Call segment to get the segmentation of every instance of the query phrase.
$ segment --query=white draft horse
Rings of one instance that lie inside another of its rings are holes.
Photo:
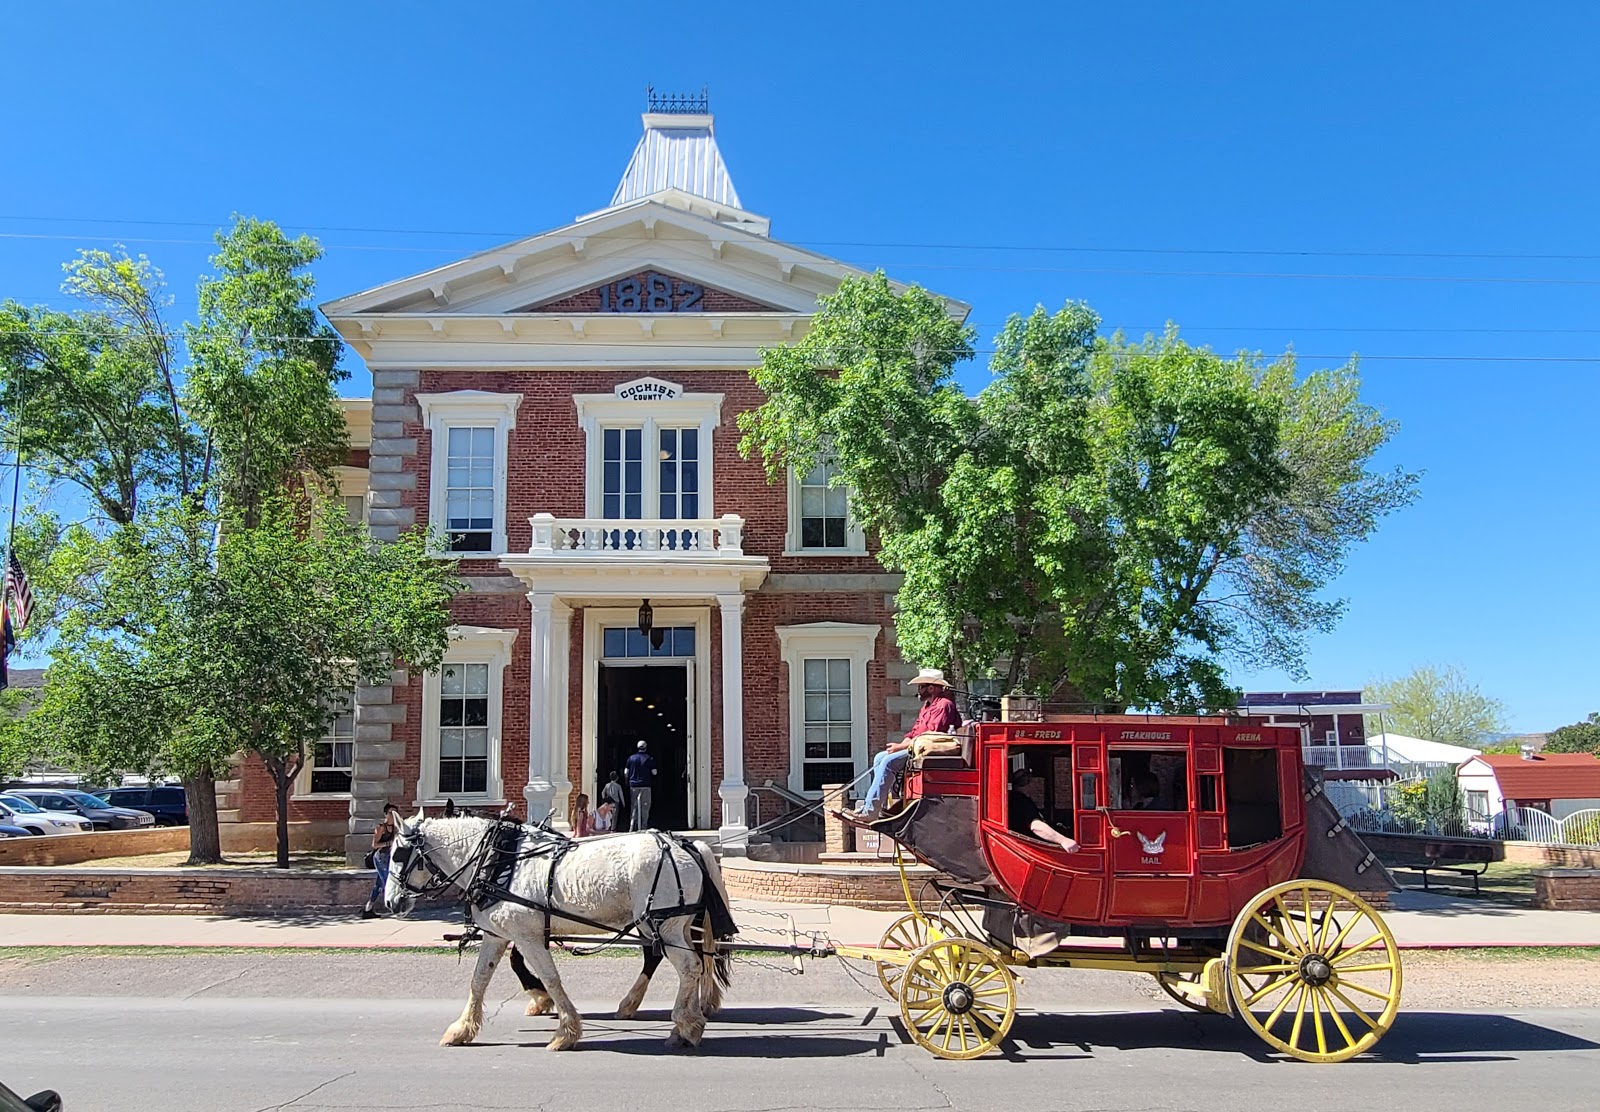
[[[490,842],[509,825],[478,817],[427,818],[420,812],[395,836],[384,903],[393,912],[408,910],[416,895],[454,884],[469,894],[469,917],[484,933],[465,1008],[441,1039],[441,1045],[469,1044],[481,1030],[485,993],[497,963],[513,942],[555,1009],[560,1023],[548,1049],[568,1049],[581,1038],[582,1021],[564,988],[548,945],[553,936],[633,930],[662,951],[679,976],[668,1048],[695,1047],[702,1039],[707,1013],[717,1010],[729,970],[717,942],[733,934],[727,894],[711,848],[651,832],[613,835],[571,842],[533,827],[517,828],[536,849],[497,869]],[[648,978],[642,975],[622,1006],[636,1008]],[[487,880],[512,898],[480,898]]]

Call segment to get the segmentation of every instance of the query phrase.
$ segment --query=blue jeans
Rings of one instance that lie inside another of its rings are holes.
[[[908,748],[896,752],[882,751],[873,758],[872,767],[872,778],[866,795],[861,806],[862,811],[873,814],[880,813],[883,809],[890,783],[894,777],[910,758],[912,751]]]
[[[374,852],[374,862],[376,873],[374,885],[368,903],[376,910],[384,909],[383,897],[388,878],[390,863],[390,849],[386,847]]]

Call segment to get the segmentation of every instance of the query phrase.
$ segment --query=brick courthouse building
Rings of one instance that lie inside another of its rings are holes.
[[[893,641],[893,577],[883,572],[822,472],[769,485],[759,461],[738,454],[737,416],[762,402],[749,374],[761,348],[801,337],[820,297],[858,270],[771,238],[768,219],[742,208],[702,103],[644,115],[644,133],[609,205],[566,226],[323,305],[324,313],[373,371],[373,398],[348,402],[355,452],[340,481],[380,539],[423,523],[444,532],[469,588],[453,602],[453,644],[436,674],[357,692],[354,714],[339,721],[300,782],[291,816],[327,831],[347,823],[349,852],[358,856],[384,803],[494,807],[510,802],[537,818],[553,810],[563,824],[574,792],[591,796],[643,738],[660,766],[651,820],[670,829],[719,829],[726,845],[738,845],[750,825],[783,809],[783,794],[815,796],[822,784],[851,780],[884,743],[903,734],[917,707]],[[273,806],[263,770],[246,768],[228,815],[265,821]],[[647,603],[652,634],[639,632]]]

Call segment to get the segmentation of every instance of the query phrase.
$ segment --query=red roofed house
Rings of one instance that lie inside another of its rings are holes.
[[[1558,821],[1578,811],[1600,808],[1600,760],[1593,754],[1524,753],[1517,754],[1485,754],[1470,758],[1459,766],[1456,775],[1466,797],[1468,814],[1495,819],[1510,807],[1532,808],[1545,812]]]

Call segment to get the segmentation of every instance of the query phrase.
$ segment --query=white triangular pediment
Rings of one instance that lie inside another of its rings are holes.
[[[653,200],[647,199],[598,214],[574,224],[486,251],[449,265],[323,304],[322,310],[336,325],[392,316],[476,317],[523,313],[557,299],[651,271],[727,293],[776,313],[811,316],[820,297],[832,292],[847,277],[865,272],[837,260]],[[968,306],[951,302],[952,312],[964,316]]]

